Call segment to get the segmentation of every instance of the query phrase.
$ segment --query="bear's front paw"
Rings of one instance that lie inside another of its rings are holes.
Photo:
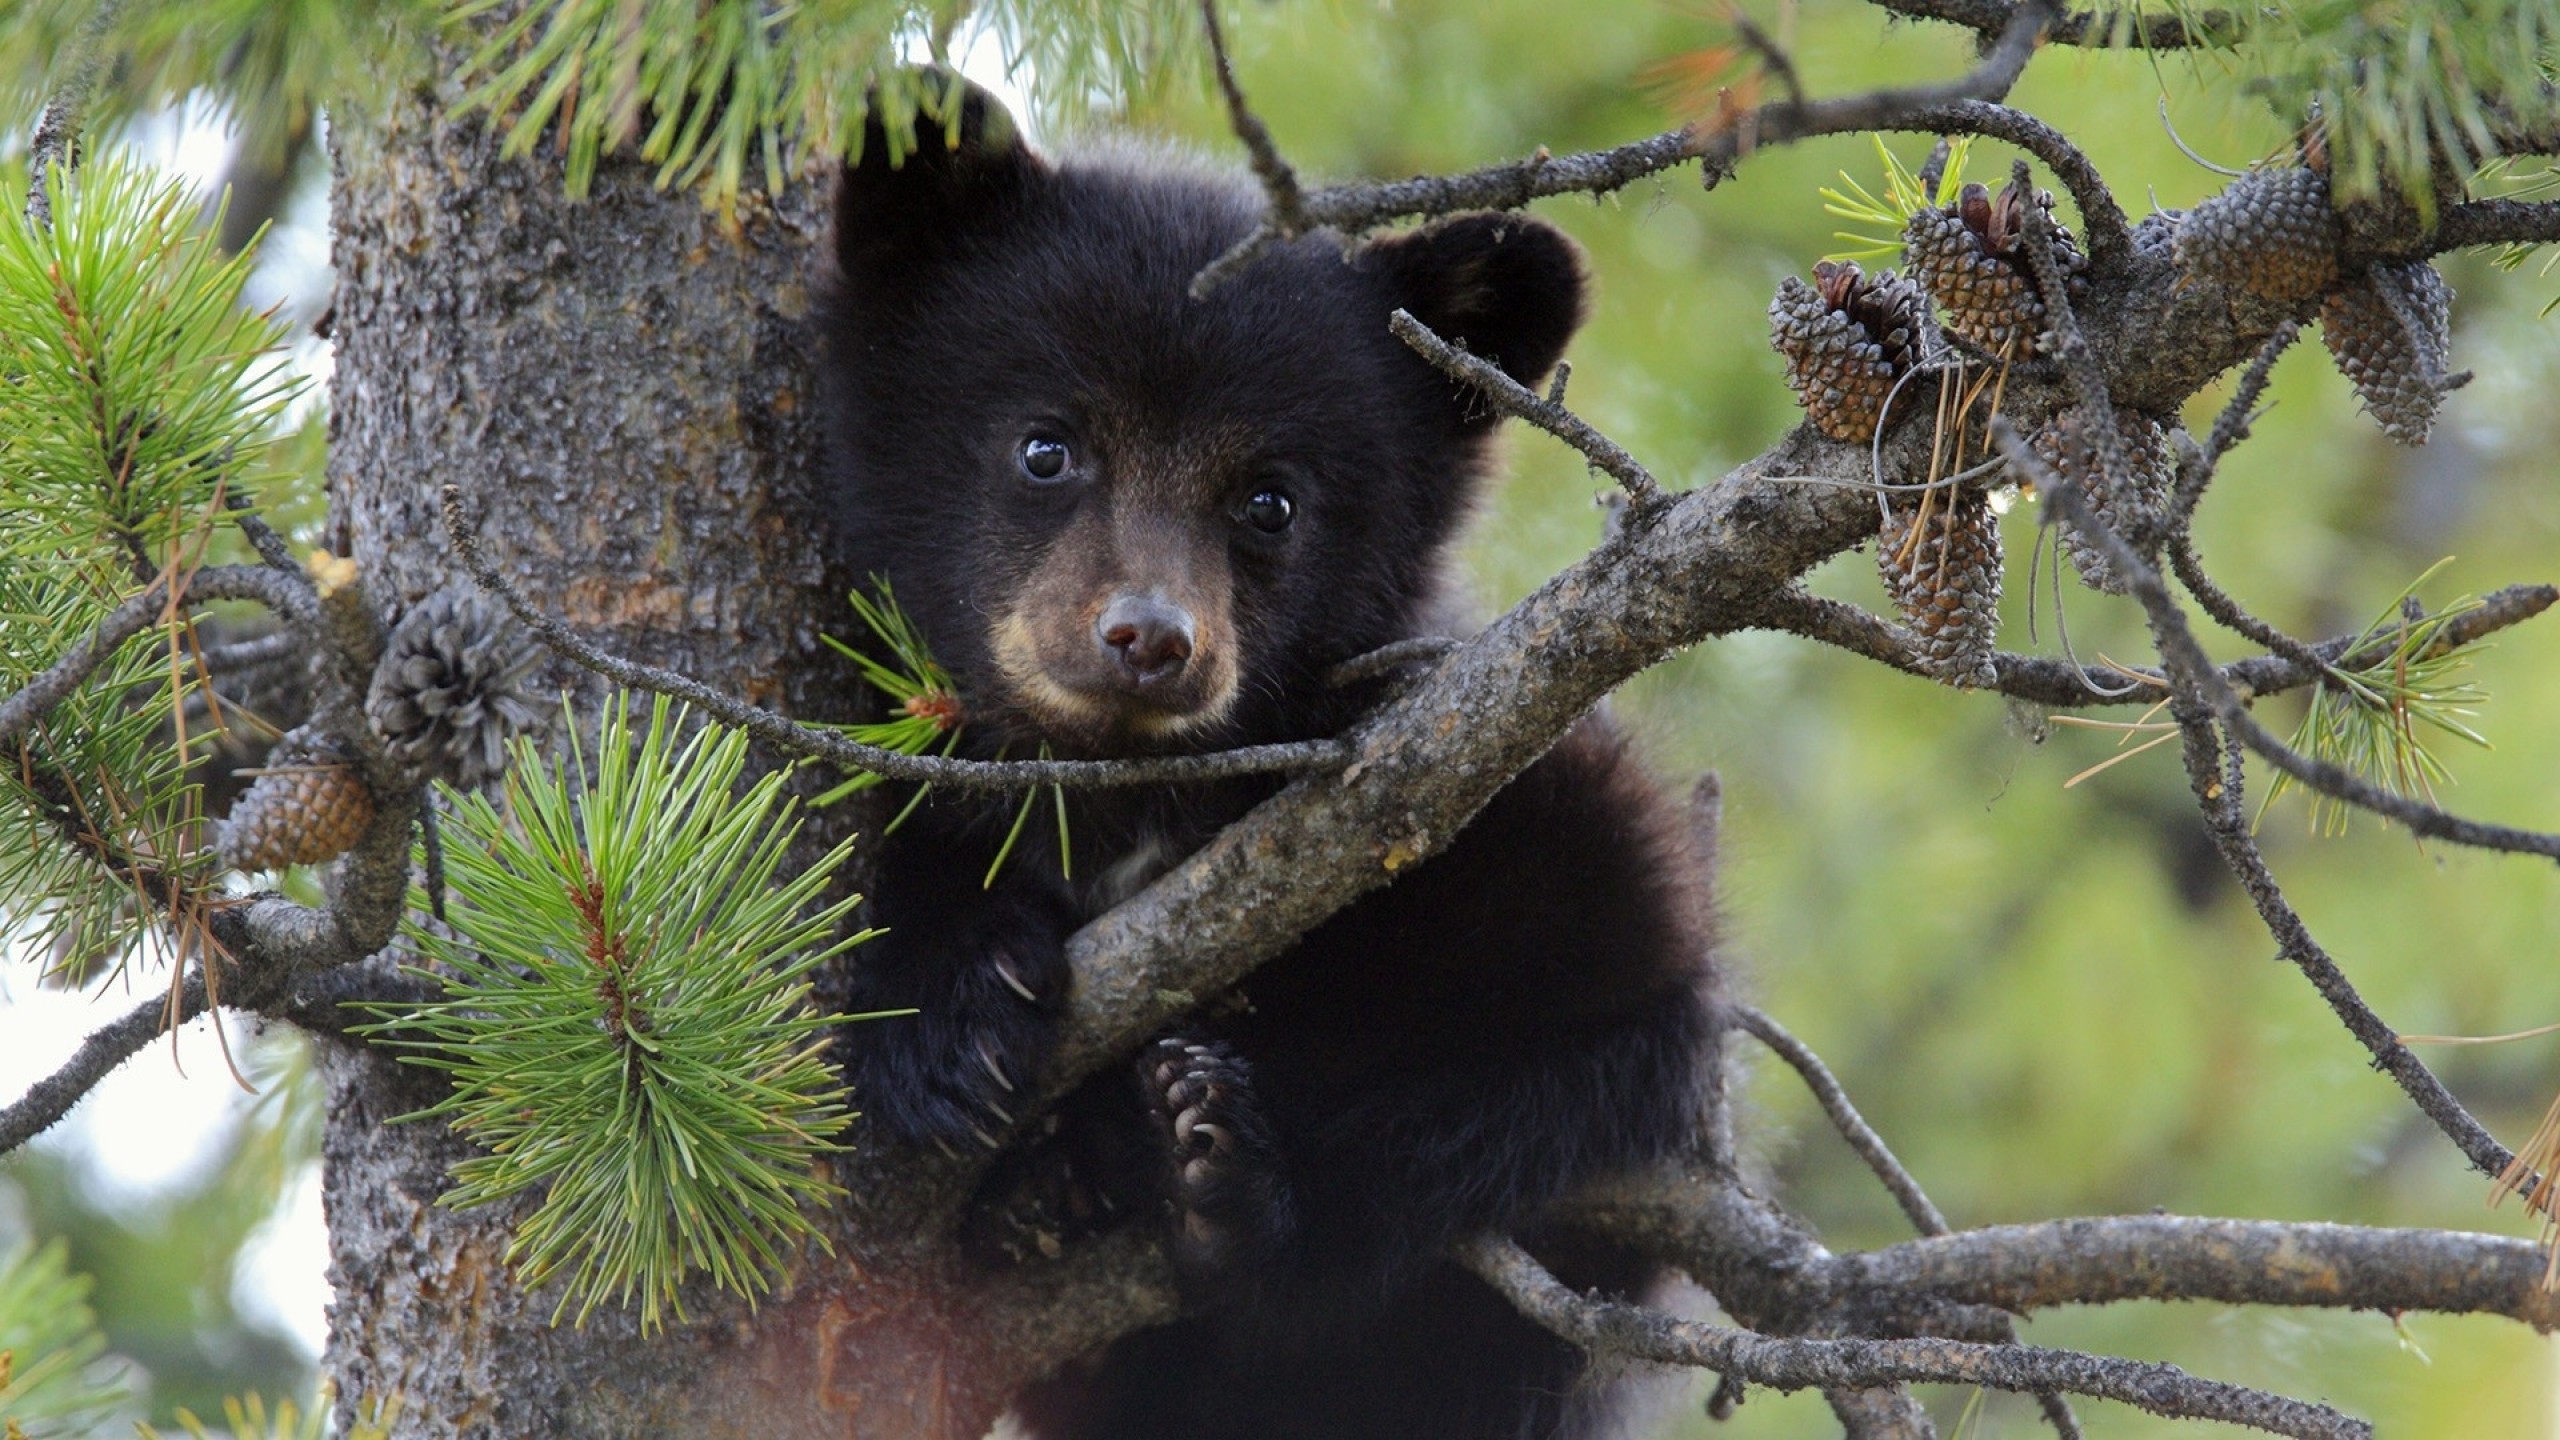
[[[942,995],[915,1002],[917,1014],[864,1021],[851,1034],[848,1065],[859,1107],[870,1122],[898,1141],[952,1150],[964,1146],[998,1147],[1002,1131],[1014,1124],[1015,1096],[1042,1071],[1054,1042],[1054,1016],[1063,986],[1063,958],[1044,964],[1018,953],[995,949],[980,958]]]
[[[1291,1224],[1274,1135],[1253,1094],[1249,1070],[1227,1045],[1168,1038],[1152,1046],[1139,1063],[1142,1086],[1169,1148],[1177,1262],[1195,1275],[1250,1262],[1283,1243]]]

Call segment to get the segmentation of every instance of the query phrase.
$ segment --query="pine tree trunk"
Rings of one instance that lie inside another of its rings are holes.
[[[440,486],[459,485],[500,567],[551,612],[613,648],[789,712],[839,712],[843,695],[817,635],[849,620],[817,539],[807,312],[823,223],[824,180],[742,197],[734,226],[687,194],[652,190],[650,166],[608,160],[584,202],[566,200],[555,154],[505,161],[477,119],[444,120],[451,91],[399,95],[380,116],[342,115],[332,137],[336,363],[331,455],[332,547],[352,555],[385,608],[467,581],[450,557],[437,514]],[[550,1324],[557,1287],[526,1293],[504,1263],[510,1215],[440,1209],[446,1165],[465,1148],[437,1123],[387,1123],[438,1098],[443,1082],[350,1040],[319,1042],[330,1095],[325,1165],[336,1299],[327,1364],[345,1408],[365,1394],[401,1394],[404,1436],[845,1435],[965,1439],[983,1433],[1013,1385],[1078,1342],[1076,1323],[1030,1323],[959,1265],[932,1219],[948,1189],[900,1157],[855,1157],[838,1175],[856,1197],[829,1219],[837,1253],[810,1252],[761,1311],[700,1286],[687,1293],[687,1321],[643,1338],[634,1311],[606,1303],[580,1327]],[[562,665],[555,677],[591,706],[602,684]],[[1122,1322],[1107,1303],[1090,1322],[1103,1335]]]

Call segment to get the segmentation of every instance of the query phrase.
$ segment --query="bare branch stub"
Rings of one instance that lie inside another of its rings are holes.
[[[1631,504],[1630,522],[1641,524],[1666,502],[1665,492],[1649,471],[1628,452],[1569,410],[1536,395],[1492,363],[1448,342],[1401,308],[1389,316],[1389,330],[1451,379],[1474,388],[1500,412],[1523,420],[1561,440],[1584,455],[1591,466],[1611,476],[1627,491]]]
[[[1739,1027],[1761,1041],[1798,1073],[1841,1135],[1891,1193],[1916,1230],[1925,1235],[1944,1235],[1951,1229],[1946,1219],[1878,1134],[1868,1124],[1820,1057],[1763,1011],[1745,1004],[1731,1008]]]

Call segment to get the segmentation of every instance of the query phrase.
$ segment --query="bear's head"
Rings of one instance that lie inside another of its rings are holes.
[[[1249,232],[1262,210],[1251,182],[1162,149],[1119,149],[1054,163],[1030,152],[999,105],[973,88],[958,90],[896,161],[875,120],[838,186],[831,293],[824,310],[835,556],[850,583],[884,575],[956,683],[979,733],[1085,756],[1196,749],[1299,736],[1337,721],[1319,679],[1330,665],[1410,633],[1432,597],[1440,556],[1483,473],[1495,415],[1389,335],[1387,317],[1399,307],[1530,384],[1554,365],[1583,312],[1582,268],[1574,245],[1548,224],[1510,214],[1466,214],[1349,249],[1328,234],[1277,245],[1203,298],[1189,294],[1194,275]]]

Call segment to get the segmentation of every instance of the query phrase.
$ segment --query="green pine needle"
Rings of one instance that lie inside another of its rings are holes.
[[[334,1388],[324,1379],[306,1412],[289,1399],[281,1400],[271,1416],[257,1392],[223,1401],[224,1430],[212,1431],[188,1409],[179,1407],[174,1417],[189,1440],[273,1440],[323,1440],[329,1433],[329,1416],[334,1404]],[[356,1420],[342,1440],[391,1440],[401,1406],[396,1396],[388,1400],[368,1393],[356,1406]],[[136,1423],[138,1440],[162,1440],[161,1432],[146,1423]]]
[[[917,40],[948,69],[950,43],[963,23],[985,27],[1004,43],[1006,69],[1057,94],[1143,91],[1192,40],[1197,18],[1175,0],[1136,0],[1108,6],[978,5],[966,0],[810,0],[780,7],[757,0],[536,0],[503,19],[501,0],[444,0],[449,20],[474,31],[477,47],[464,68],[465,109],[484,110],[505,127],[507,154],[528,153],[548,137],[565,153],[569,194],[584,195],[603,155],[625,149],[657,167],[655,184],[700,187],[707,200],[729,210],[750,178],[778,192],[797,153],[838,150],[858,142],[861,103],[876,94],[892,152],[905,153],[919,124],[956,121],[958,89],[924,84],[906,57]]]
[[[855,592],[847,598],[890,660],[885,662],[832,636],[820,636],[826,644],[854,662],[872,685],[897,704],[899,712],[888,721],[831,726],[855,740],[913,755],[936,748],[948,756],[960,742],[963,714],[952,678],[934,659],[920,631],[900,607],[887,577],[874,575],[871,582],[877,599]],[[1038,789],[1028,791],[984,877],[983,888],[991,888],[1026,829]],[[1064,787],[1052,785],[1062,877],[1072,877],[1072,852]],[[874,772],[858,772],[811,802],[826,806],[879,783],[886,778]],[[933,787],[923,783],[881,831],[891,835],[911,816]],[[1038,752],[1043,760],[1052,756],[1045,741]]]
[[[821,904],[828,879],[850,852],[850,840],[787,879],[781,869],[798,826],[779,771],[743,787],[746,734],[708,723],[687,734],[687,714],[660,697],[636,745],[624,699],[606,713],[592,766],[577,745],[563,768],[519,740],[501,808],[476,793],[444,792],[450,934],[419,917],[425,897],[413,894],[411,936],[445,995],[409,1011],[390,1011],[367,1032],[412,1051],[402,1059],[450,1073],[454,1094],[413,1118],[442,1117],[486,1152],[456,1164],[445,1203],[469,1208],[539,1191],[542,1202],[516,1229],[507,1254],[526,1285],[566,1281],[554,1318],[638,1298],[644,1330],[657,1330],[693,1271],[752,1301],[785,1269],[795,1242],[827,1243],[800,1208],[835,1192],[823,1165],[851,1117],[824,1038],[838,1019],[809,1009],[809,975],[870,933],[838,935],[856,899]]]
[[[2295,750],[2346,768],[2370,782],[2433,803],[2435,786],[2452,780],[2451,772],[2436,753],[2430,739],[2448,735],[2487,749],[2490,743],[2466,723],[2488,697],[2474,682],[2460,678],[2479,642],[2452,645],[2445,637],[2445,626],[2480,606],[2478,598],[2466,596],[2413,623],[2404,618],[2404,605],[2417,589],[2449,563],[2440,560],[2393,599],[2349,648],[2352,653],[2389,641],[2388,648],[2371,663],[2355,669],[2331,666],[2316,684],[2304,716],[2290,741]],[[2354,808],[2333,796],[2314,794],[2309,820],[2317,833],[2336,835],[2345,831]],[[2298,782],[2279,771],[2262,799],[2257,818]]]
[[[23,193],[0,189],[0,371],[11,378],[9,404],[0,410],[0,465],[10,477],[11,512],[0,524],[0,562],[38,563],[122,595],[133,589],[136,556],[153,568],[185,561],[220,515],[223,490],[242,465],[262,455],[300,384],[284,361],[285,328],[275,314],[247,311],[241,299],[255,256],[224,256],[212,242],[188,188],[109,152],[51,180],[54,222],[49,229],[22,220]]]
[[[947,756],[957,744],[962,730],[962,713],[952,678],[933,658],[919,630],[900,608],[889,580],[876,574],[872,579],[876,600],[857,591],[847,596],[856,613],[889,657],[888,663],[831,635],[820,636],[824,643],[853,662],[871,684],[896,704],[890,720],[831,726],[856,741],[914,756],[938,748]],[[880,783],[886,777],[860,770],[812,801],[827,806]],[[888,827],[893,831],[929,787],[925,785]]]
[[[1942,207],[1958,195],[1973,136],[1958,137],[1950,142],[1948,161],[1934,192],[1890,150],[1881,136],[1870,135],[1885,171],[1885,195],[1880,199],[1844,170],[1838,174],[1844,188],[1820,187],[1826,212],[1863,226],[1881,227],[1885,235],[1848,231],[1835,232],[1835,238],[1851,242],[1854,247],[1825,256],[1828,261],[1898,259],[1904,247],[1902,232],[1910,217],[1921,210]]]
[[[91,1280],[70,1270],[65,1243],[58,1239],[39,1247],[30,1239],[0,1253],[0,1416],[23,1428],[30,1440],[89,1434],[128,1398],[123,1385],[91,1374],[90,1366],[107,1348],[88,1301]]]

